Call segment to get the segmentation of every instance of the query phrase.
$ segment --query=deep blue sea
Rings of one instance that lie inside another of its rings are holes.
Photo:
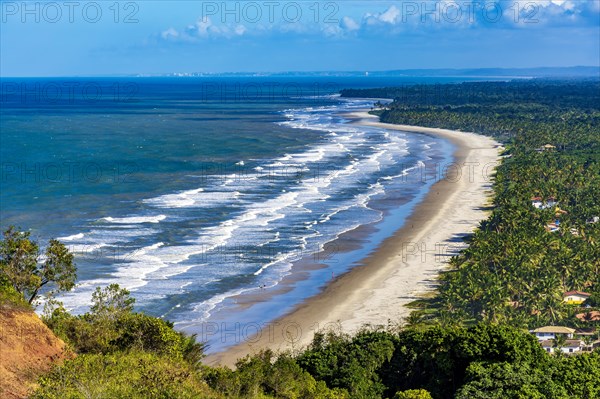
[[[398,228],[432,183],[419,177],[424,165],[451,161],[451,144],[428,136],[353,125],[342,113],[370,107],[375,100],[345,100],[336,95],[343,88],[379,87],[415,83],[452,82],[462,79],[367,78],[278,78],[274,77],[232,78],[2,79],[1,137],[1,226],[16,225],[31,232],[42,244],[51,238],[60,238],[76,255],[79,285],[71,292],[59,297],[74,312],[86,312],[94,287],[117,283],[133,292],[138,310],[165,317],[190,330],[210,320],[265,321],[281,315],[304,298],[315,294],[331,275],[346,271]],[[235,311],[235,295],[276,289],[282,278],[292,272],[295,262],[311,259],[322,266],[297,283],[294,290],[274,300]],[[365,224],[374,226],[361,248],[314,256],[342,234]]]

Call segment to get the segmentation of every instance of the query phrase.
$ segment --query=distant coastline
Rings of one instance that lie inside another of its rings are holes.
[[[71,76],[67,75],[43,76],[47,78],[127,78],[136,77],[140,78],[151,77],[205,77],[209,78],[226,77],[332,77],[374,77],[457,78],[519,79],[548,78],[560,79],[565,78],[600,78],[598,66],[570,66],[568,67],[540,67],[518,68],[448,68],[426,69],[413,69],[362,71],[355,70],[351,71],[291,71],[287,72],[275,71],[218,72],[186,71],[161,72],[138,74],[119,74]],[[0,76],[0,79],[29,78],[29,76]],[[31,76],[31,78],[36,78],[41,76]]]

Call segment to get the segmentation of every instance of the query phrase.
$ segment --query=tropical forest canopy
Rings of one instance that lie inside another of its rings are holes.
[[[533,81],[486,82],[342,91],[342,97],[393,98],[393,102],[375,110],[383,122],[471,131],[491,136],[502,143],[506,149],[495,176],[492,212],[469,241],[469,247],[450,262],[451,268],[442,275],[438,293],[434,299],[419,304],[424,308],[412,315],[413,321],[453,324],[472,323],[479,321],[505,322],[521,328],[532,328],[550,324],[573,326],[589,326],[598,322],[581,320],[575,316],[584,310],[563,302],[563,293],[573,290],[585,291],[593,294],[586,305],[600,306],[600,222],[592,223],[600,214],[600,84],[597,80],[575,81]],[[532,197],[539,197],[543,201],[554,198],[557,204],[539,209],[532,206]],[[559,220],[558,230],[550,232],[548,226]]]

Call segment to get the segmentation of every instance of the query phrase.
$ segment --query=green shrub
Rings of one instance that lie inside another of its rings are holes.
[[[400,391],[396,393],[393,399],[432,399],[431,395],[428,391],[421,389],[415,389],[417,390],[412,390]]]
[[[341,389],[330,390],[323,381],[317,381],[307,372],[300,367],[293,358],[286,354],[276,357],[272,351],[267,350],[253,356],[248,356],[237,362],[237,370],[233,371],[226,368],[207,368],[205,372],[208,384],[217,392],[232,398],[274,398],[297,399],[341,399],[348,398],[347,393]]]
[[[129,296],[129,292],[121,289],[116,285],[111,285],[103,291],[98,289],[94,296],[94,304],[91,312],[80,316],[74,316],[70,314],[61,305],[51,304],[55,308],[48,308],[44,321],[56,334],[72,346],[75,352],[82,354],[106,354],[121,351],[142,351],[164,355],[177,359],[183,359],[195,366],[199,364],[204,352],[204,344],[195,342],[195,336],[188,336],[174,330],[173,324],[167,321],[140,313],[132,313],[133,300]]]
[[[2,277],[0,274],[0,306],[18,310],[32,310],[32,306],[24,299],[22,295],[13,288],[9,283],[2,279]]]
[[[568,396],[572,398],[600,398],[600,351],[596,351],[588,354],[574,356],[558,357],[552,358],[552,366],[550,379],[564,388],[568,392]]]
[[[213,393],[202,379],[200,373],[186,362],[150,353],[140,352],[118,353],[108,355],[96,354],[85,354],[67,362],[62,366],[57,367],[39,381],[40,387],[30,398],[35,399],[82,399],[86,398],[111,399],[156,399],[179,398],[183,399],[202,398],[217,398],[222,397]]]
[[[466,382],[458,391],[455,396],[456,399],[518,399],[525,398],[538,399],[567,398],[565,389],[556,384],[539,368],[531,367],[526,364],[495,363],[477,362],[469,366],[467,370]]]
[[[395,337],[390,333],[382,331],[374,331],[364,330],[359,332],[353,337],[331,333],[325,334],[316,334],[313,342],[309,348],[296,359],[299,365],[306,370],[318,380],[325,381],[329,387],[334,387],[346,389],[352,398],[374,398],[381,397],[386,388],[382,382],[379,373],[380,367],[391,359],[394,349]]]
[[[481,323],[468,329],[459,327],[444,327],[437,326],[426,329],[406,329],[400,332],[396,341],[394,353],[389,363],[384,364],[379,373],[383,382],[387,386],[386,395],[391,396],[398,391],[421,388],[427,389],[434,398],[442,398],[451,397],[464,382],[468,367],[474,362],[505,362],[526,365],[536,365],[541,367],[548,363],[549,358],[532,335],[510,326],[485,323]]]

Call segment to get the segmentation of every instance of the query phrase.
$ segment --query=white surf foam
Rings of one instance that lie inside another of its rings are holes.
[[[154,216],[135,216],[120,218],[106,217],[101,219],[101,221],[118,224],[133,224],[154,223],[158,223],[166,219],[167,215],[158,215]]]
[[[58,240],[61,241],[72,241],[79,240],[85,237],[83,233],[79,233],[77,234],[76,234],[64,237],[59,237]]]
[[[198,228],[196,237],[172,246],[160,242],[132,251],[125,263],[120,264],[110,280],[134,290],[151,283],[143,292],[151,298],[153,289],[160,290],[174,289],[179,292],[190,285],[173,278],[177,275],[227,278],[248,272],[261,279],[273,277],[277,281],[293,262],[301,257],[310,243],[320,247],[362,223],[375,221],[382,215],[374,211],[361,218],[358,208],[367,208],[372,198],[385,192],[386,186],[396,175],[380,175],[408,153],[406,139],[402,133],[341,124],[331,115],[331,111],[339,111],[341,107],[318,107],[311,109],[285,111],[289,120],[279,124],[293,128],[307,128],[325,132],[321,141],[304,149],[269,159],[252,161],[256,166],[243,175],[200,176],[206,179],[203,187],[171,193],[144,200],[143,204],[158,208],[175,208],[174,214],[168,213],[170,221],[187,208],[218,208],[230,204],[232,210],[229,218],[214,225]],[[243,253],[226,263],[203,262],[212,253],[233,251],[236,245],[254,247],[265,246],[275,242],[282,250],[260,264],[249,254]],[[109,224],[100,228],[106,232],[118,227],[114,234],[122,234],[126,226],[133,230],[141,224],[148,223],[156,224],[166,219],[167,215],[145,216],[132,215],[124,218],[107,217],[100,220]],[[228,291],[196,305],[203,318],[208,318],[214,308],[231,296],[254,288],[241,288]],[[361,192],[346,199],[338,194],[349,190]],[[80,240],[89,238],[87,232],[84,236],[68,236],[78,245]],[[135,234],[120,239],[132,240],[140,236]],[[111,242],[113,237],[108,235],[103,242]],[[307,227],[301,230],[291,228],[298,225]],[[350,109],[358,104],[348,104],[345,108]],[[406,174],[408,169],[401,170],[401,175]],[[244,166],[244,160],[235,165]],[[306,215],[313,213],[309,221]],[[165,294],[156,292],[156,296]]]

